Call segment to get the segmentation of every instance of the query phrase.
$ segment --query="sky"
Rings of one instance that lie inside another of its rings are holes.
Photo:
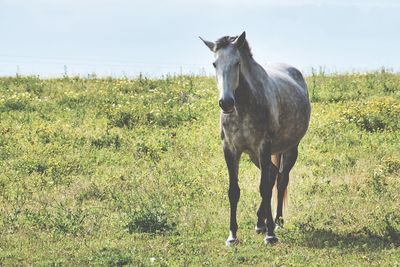
[[[170,0],[159,1],[145,0],[0,0],[0,76],[17,75],[38,75],[44,77],[71,75],[125,76],[132,77],[142,74],[153,77],[158,77],[169,74],[213,74],[213,55],[197,36],[212,41],[226,35],[236,36],[245,31],[255,59],[263,65],[274,62],[286,62],[309,74],[312,68],[322,68],[329,72],[361,72],[375,70],[385,67],[400,72],[400,1],[390,0],[366,0],[362,1],[330,0],[245,0],[204,0],[200,1]]]

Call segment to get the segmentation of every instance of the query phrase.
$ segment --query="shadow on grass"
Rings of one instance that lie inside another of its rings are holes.
[[[292,241],[311,248],[324,248],[335,247],[356,250],[380,250],[389,248],[400,247],[400,240],[398,235],[394,236],[381,236],[370,233],[366,234],[362,233],[356,233],[342,234],[334,233],[333,231],[324,229],[314,229],[312,230],[301,231],[297,230],[289,231],[287,233],[289,239],[293,238]]]

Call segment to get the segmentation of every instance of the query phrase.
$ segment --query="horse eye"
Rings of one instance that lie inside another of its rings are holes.
[[[214,67],[215,69],[216,67],[216,63],[214,61],[212,64]]]

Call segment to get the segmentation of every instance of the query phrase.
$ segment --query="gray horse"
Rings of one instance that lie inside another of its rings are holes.
[[[237,243],[237,231],[238,227],[236,217],[237,206],[240,196],[240,189],[238,183],[238,171],[239,161],[242,153],[247,153],[253,162],[261,171],[261,176],[259,189],[262,200],[257,213],[258,220],[256,226],[256,233],[267,233],[264,240],[267,245],[278,242],[274,232],[275,225],[283,223],[282,214],[282,209],[289,180],[289,173],[297,160],[299,142],[306,133],[309,123],[311,109],[306,84],[301,72],[292,66],[281,64],[271,65],[264,68],[255,61],[243,31],[239,37],[226,36],[219,39],[214,43],[200,38],[215,55],[215,60],[213,64],[216,70],[217,83],[220,94],[219,99],[219,105],[222,111],[220,116],[221,128],[221,137],[223,141],[223,149],[229,175],[230,229],[230,234],[226,242],[228,246]],[[272,191],[276,181],[277,185],[278,199],[275,221],[272,216],[271,205]]]

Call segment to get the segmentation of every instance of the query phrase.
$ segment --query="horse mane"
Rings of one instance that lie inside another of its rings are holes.
[[[220,38],[215,42],[215,46],[214,48],[215,52],[222,48],[224,48],[232,44],[238,37],[238,36],[225,36]],[[248,55],[252,57],[253,56],[249,45],[246,39],[244,43],[240,49],[245,51],[249,54]]]
[[[218,49],[224,48],[231,44],[238,36],[230,37],[232,36],[226,36],[219,38],[215,43],[215,51],[220,50]]]

